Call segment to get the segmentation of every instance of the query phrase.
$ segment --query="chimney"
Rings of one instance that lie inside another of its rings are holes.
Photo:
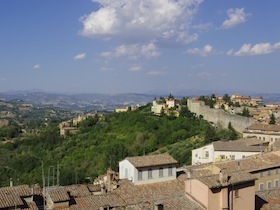
[[[187,172],[187,178],[190,179],[192,178],[192,172],[193,171],[189,170]]]
[[[157,203],[156,203],[154,207],[154,210],[164,210],[164,208],[163,204]]]
[[[10,187],[13,187],[13,181],[11,177],[10,180]]]
[[[228,175],[225,170],[226,169],[222,169],[219,174],[219,182],[223,185],[227,185],[228,183]]]

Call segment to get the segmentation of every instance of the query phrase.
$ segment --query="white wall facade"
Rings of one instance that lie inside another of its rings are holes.
[[[198,164],[209,163],[214,162],[214,151],[213,144],[209,144],[204,146],[203,147],[192,150],[192,165]]]
[[[238,151],[240,152],[234,151],[215,151],[214,154],[214,162],[216,162],[228,160],[236,160],[244,158],[248,156],[253,155],[260,154],[260,152],[242,152]],[[263,150],[265,149],[264,147]]]
[[[170,180],[175,180],[176,178],[176,166],[174,165],[168,165],[151,167],[139,168],[135,168],[128,160],[124,160],[119,162],[119,175],[120,179],[127,179],[131,181],[135,184],[143,184],[152,183]],[[139,177],[141,172],[143,177]],[[149,172],[150,174],[152,176],[149,176]]]
[[[251,155],[260,154],[261,152],[261,147],[259,152],[255,152],[237,151],[215,151],[212,143],[208,145],[204,146],[203,147],[192,150],[192,165],[216,162],[228,160],[235,160],[244,158]],[[265,147],[263,147],[262,150],[265,150]]]
[[[151,167],[143,168],[136,169],[136,173],[135,176],[136,178],[134,182],[136,184],[143,184],[152,183],[170,180],[175,180],[176,178],[176,167],[174,166],[159,166],[155,167]],[[139,176],[139,171],[142,171],[142,180]],[[152,175],[153,176],[149,177],[149,170]],[[160,169],[162,172],[161,176],[160,174]]]
[[[135,179],[136,169],[128,160],[124,160],[119,162],[119,175],[120,179],[127,179],[133,182],[134,182]]]

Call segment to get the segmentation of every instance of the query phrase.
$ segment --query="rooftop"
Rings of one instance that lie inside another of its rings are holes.
[[[144,156],[128,157],[125,159],[127,160],[136,167],[143,167],[156,166],[173,164],[177,164],[177,160],[176,160],[171,156],[167,154],[159,154],[157,155],[148,155]]]
[[[242,139],[230,141],[219,141],[213,142],[213,146],[215,151],[235,151],[254,152],[262,152],[259,150],[265,150],[259,146],[267,144],[270,142],[264,142],[264,141],[257,138],[244,138]]]
[[[197,204],[190,200],[185,197],[185,187],[184,182],[187,178],[186,174],[182,174],[175,180],[155,183],[149,184],[139,185],[135,185],[127,180],[121,180],[119,188],[113,192],[117,194],[126,202],[127,209],[153,209],[155,204],[163,204],[164,209],[171,210],[191,209],[197,210],[201,209]]]
[[[247,172],[237,171],[238,172],[233,172],[228,174],[228,184],[232,184],[236,185],[237,184],[256,180],[256,177]],[[224,186],[224,184],[219,181],[219,174],[215,174],[213,175],[197,177],[198,181],[199,180],[210,188],[212,189],[215,188],[220,188]]]
[[[275,125],[259,124],[254,124],[252,125],[248,127],[247,127],[245,131],[253,130],[260,131],[267,131],[280,132],[280,125]]]
[[[256,209],[269,210],[273,210],[280,209],[280,189],[274,189],[270,190],[260,191],[256,192]]]
[[[21,198],[22,197],[28,197],[32,195],[32,191],[30,187],[27,185],[19,185],[21,186],[7,187],[1,187],[0,190],[0,209],[15,206],[21,206],[25,204]]]
[[[249,156],[245,158],[237,160],[231,161],[227,161],[215,163],[214,165],[221,169],[225,169],[226,171],[231,172],[239,170],[245,170],[251,172],[269,169],[270,168],[280,167],[280,156],[273,152],[268,152],[270,153],[265,153],[257,155]]]

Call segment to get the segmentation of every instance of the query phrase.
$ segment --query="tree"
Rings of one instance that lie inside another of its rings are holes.
[[[274,124],[272,125],[276,124],[276,119],[274,114],[272,113],[270,116],[270,120],[269,124]]]
[[[231,102],[230,101],[230,98],[228,94],[226,94],[223,96],[223,100],[227,103]]]
[[[246,117],[250,117],[250,114],[249,109],[244,107],[242,112],[241,115]]]
[[[228,127],[228,128],[230,132],[230,137],[229,135],[230,140],[236,140],[238,137],[238,135],[236,131],[232,126],[231,122],[229,122]]]
[[[204,134],[204,142],[207,144],[212,142],[213,141],[217,140],[216,135],[215,129],[211,126],[207,126],[205,131]]]

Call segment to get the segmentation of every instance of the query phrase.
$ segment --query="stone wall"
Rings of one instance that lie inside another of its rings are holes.
[[[227,128],[230,121],[235,130],[238,132],[242,133],[246,127],[256,123],[256,122],[253,118],[249,118],[238,115],[232,114],[226,112],[221,109],[213,109],[208,106],[206,106],[204,102],[191,99],[188,99],[188,106],[189,110],[197,115],[197,116],[202,115],[204,119],[210,122],[212,122],[224,128]]]

